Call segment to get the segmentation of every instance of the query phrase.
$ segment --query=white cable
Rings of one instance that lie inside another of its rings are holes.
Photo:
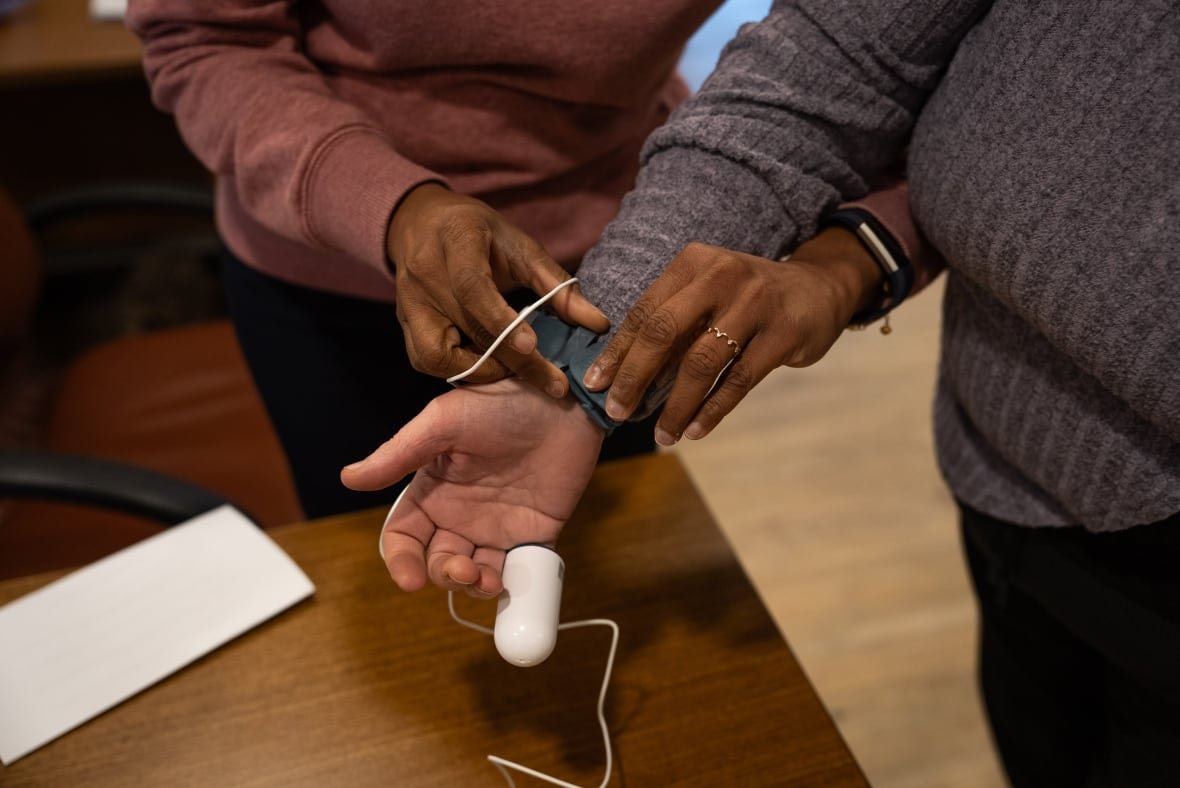
[[[612,630],[611,643],[597,703],[597,718],[602,732],[605,755],[605,766],[604,779],[598,788],[605,788],[609,783],[612,770],[613,754],[608,726],[605,716],[605,700],[613,669],[620,632],[617,623],[609,619],[590,619],[559,624],[558,631],[593,626],[606,626]],[[507,770],[512,769],[564,788],[580,788],[575,785],[549,776],[514,762],[489,754],[487,759],[501,772],[510,788],[515,788],[515,783]],[[494,635],[494,630],[461,617],[454,607],[454,591],[448,591],[448,609],[452,619],[461,625],[487,635]],[[408,484],[394,502],[383,524],[379,538],[379,553],[384,561],[383,534],[398,505],[408,490]]]
[[[553,288],[544,296],[520,312],[516,318],[505,328],[491,345],[477,361],[467,370],[445,379],[447,383],[454,384],[464,379],[477,370],[493,353],[514,329],[518,326],[534,311],[543,305],[564,288],[577,282],[577,277],[572,277],[561,282]]]
[[[604,777],[598,788],[605,788],[609,783],[612,770],[612,749],[608,725],[605,717],[604,704],[613,669],[619,636],[619,626],[611,619],[590,619],[559,624],[558,631],[593,626],[606,626],[612,630],[612,638],[597,704],[597,717],[602,734],[606,761]],[[507,770],[511,769],[563,788],[580,788],[580,787],[545,774],[495,755],[487,755],[488,760],[501,772],[510,788],[515,788],[515,783]],[[451,616],[458,624],[488,635],[494,635],[494,630],[461,617],[457,612],[454,605],[454,591],[448,591],[448,608]]]

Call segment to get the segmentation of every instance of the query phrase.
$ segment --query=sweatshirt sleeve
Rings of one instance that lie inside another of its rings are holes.
[[[620,212],[585,259],[578,273],[584,291],[618,326],[634,302],[686,244],[695,240],[776,260],[815,232],[818,216],[844,201],[859,198],[898,169],[918,113],[936,86],[962,38],[987,9],[987,2],[966,0],[778,0],[764,21],[745,26],[726,48],[717,67],[697,95],[686,101],[646,143],[636,187],[623,201]]]
[[[239,201],[258,222],[287,238],[319,248],[331,248],[348,254],[387,274],[384,231],[400,197],[417,184],[444,179],[400,156],[384,133],[361,109],[336,97],[313,63],[300,51],[301,27],[295,4],[286,0],[130,0],[125,22],[143,42],[145,70],[156,106],[174,115],[182,137],[197,158],[214,173],[233,178]]]

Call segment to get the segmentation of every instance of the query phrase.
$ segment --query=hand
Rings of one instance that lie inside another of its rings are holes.
[[[438,397],[400,431],[365,459],[342,470],[343,484],[355,490],[379,490],[418,470],[382,535],[384,558],[394,582],[405,591],[419,590],[428,579],[448,590],[464,589],[475,596],[494,596],[502,590],[501,572],[507,549],[523,543],[537,543],[552,547],[579,500],[593,472],[604,433],[572,399],[554,400],[513,378],[488,385],[462,387]]]
[[[570,276],[539,244],[479,200],[452,192],[439,184],[429,183],[414,188],[396,209],[387,231],[386,248],[395,269],[397,312],[404,334],[409,358],[415,369],[439,377],[449,377],[470,368],[516,315],[500,293],[518,283],[542,295]],[[554,397],[564,397],[568,385],[563,373],[536,352],[536,336],[528,325],[522,324],[481,368],[466,379],[473,383],[486,383],[505,377],[510,371]],[[566,321],[600,333],[609,327],[609,320],[582,295],[575,284],[560,292],[547,304]],[[473,342],[477,351],[463,346],[463,334]]]
[[[683,435],[696,440],[708,434],[768,372],[781,365],[804,367],[819,360],[840,335],[852,315],[867,304],[880,287],[881,273],[872,258],[853,235],[841,229],[828,230],[798,248],[788,261],[777,262],[698,243],[688,245],[635,304],[616,335],[589,368],[583,383],[594,392],[610,388],[606,409],[612,420],[630,417],[661,370],[679,368],[656,429],[656,441],[671,446]],[[710,326],[726,333],[736,346],[707,331]]]

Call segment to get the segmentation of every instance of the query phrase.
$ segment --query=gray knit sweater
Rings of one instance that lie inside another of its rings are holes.
[[[1098,532],[1161,520],[1180,509],[1180,11],[1172,0],[997,0],[799,0],[776,3],[766,21],[743,28],[698,96],[683,105],[647,145],[639,183],[579,272],[585,291],[617,322],[680,248],[693,239],[775,258],[814,233],[817,216],[843,200],[859,197],[892,168],[906,164],[916,222],[950,264],[934,425],[940,467],[955,496],[990,515],[1028,525],[1082,524]]]

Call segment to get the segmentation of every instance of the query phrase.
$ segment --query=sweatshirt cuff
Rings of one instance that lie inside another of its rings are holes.
[[[392,281],[393,277],[387,261],[386,238],[388,223],[398,203],[413,188],[426,182],[447,183],[441,176],[402,157],[377,130],[354,126],[339,131],[325,140],[313,156],[302,184],[301,221],[304,231],[313,244],[342,251],[374,268]]]

